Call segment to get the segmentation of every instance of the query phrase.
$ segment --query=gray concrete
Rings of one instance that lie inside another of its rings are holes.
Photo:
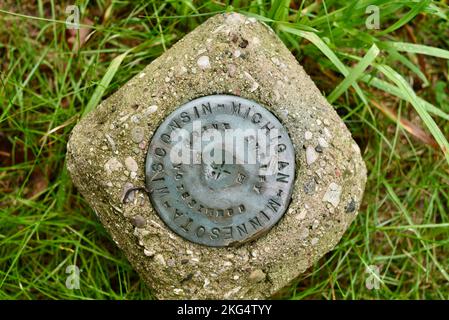
[[[237,14],[226,14],[213,17],[182,39],[79,122],[74,129],[68,144],[67,163],[73,181],[142,278],[153,290],[155,296],[161,299],[194,298],[243,298],[252,299],[269,297],[284,287],[335,246],[357,213],[366,181],[366,170],[359,149],[345,125],[292,55],[268,26]],[[238,95],[258,102],[273,112],[287,128],[296,151],[296,178],[292,201],[286,214],[266,235],[239,248],[215,248],[198,245],[187,241],[170,231],[152,208],[147,195],[142,192],[134,192],[127,203],[122,202],[124,192],[134,186],[144,186],[144,169],[146,150],[152,134],[165,117],[177,107],[195,98],[218,93]]]

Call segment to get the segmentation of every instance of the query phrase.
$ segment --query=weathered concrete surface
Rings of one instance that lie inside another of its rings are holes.
[[[226,14],[213,17],[177,43],[83,119],[75,126],[68,145],[68,168],[75,184],[92,207],[115,241],[158,298],[245,298],[249,299],[269,297],[285,286],[335,246],[357,213],[366,181],[366,171],[359,149],[342,121],[289,51],[267,26],[238,14]],[[132,186],[144,186],[144,163],[147,147],[153,133],[163,119],[177,107],[197,97],[218,93],[238,95],[258,102],[273,112],[286,126],[295,147],[297,172],[293,197],[287,213],[269,233],[256,241],[237,248],[216,248],[197,245],[187,241],[170,231],[152,208],[147,195],[139,191],[126,205],[122,203],[123,191]]]

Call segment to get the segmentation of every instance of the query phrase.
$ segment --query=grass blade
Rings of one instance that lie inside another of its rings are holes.
[[[392,32],[398,29],[409,22],[410,21],[417,15],[423,11],[429,4],[431,2],[430,0],[426,0],[426,1],[419,2],[406,14],[400,19],[392,25],[380,33],[380,35],[384,35]]]
[[[378,68],[383,74],[393,82],[404,95],[409,99],[405,99],[410,102],[425,124],[437,142],[443,152],[443,153],[449,165],[449,144],[446,138],[440,129],[435,122],[428,113],[422,103],[418,99],[414,91],[402,76],[390,67],[386,65],[379,65]]]
[[[388,194],[394,203],[408,223],[407,227],[415,225],[413,221],[410,213],[401,201],[400,199],[389,183],[386,181],[384,181],[384,185],[386,188]],[[419,229],[415,228],[411,228],[407,229],[410,230],[416,235],[422,246],[427,252],[442,275],[448,282],[449,280],[449,275],[436,258],[433,252],[431,252],[429,248],[424,241]]]
[[[340,60],[331,49],[327,46],[325,42],[314,33],[300,30],[286,26],[287,25],[282,25],[279,29],[285,32],[294,34],[306,39],[315,45],[335,66],[345,77],[349,75],[349,70]],[[359,96],[365,104],[369,104],[363,92],[355,81],[352,85]]]
[[[432,147],[435,149],[438,149],[438,145],[432,136],[431,136],[420,127],[408,120],[403,118],[393,110],[384,105],[373,100],[370,100],[371,104],[373,105],[383,113],[389,118],[400,126],[410,134],[423,143]]]
[[[449,59],[449,51],[442,49],[424,45],[411,43],[401,42],[384,42],[379,44],[380,46],[384,46],[393,48],[399,51],[411,53],[421,54],[447,59]]]
[[[369,75],[365,75],[361,77],[361,81],[362,81],[376,88],[386,92],[411,103],[409,96],[405,95],[400,89],[393,85],[376,77],[374,77]],[[421,98],[416,96],[417,99],[422,105],[426,111],[442,118],[449,121],[449,114],[446,113],[432,104]]]
[[[279,22],[286,21],[286,18],[288,14],[290,2],[290,0],[274,0],[270,9],[268,13],[268,16],[274,20]]]
[[[426,77],[426,75],[421,71],[417,65],[412,62],[404,55],[398,53],[398,51],[391,47],[388,51],[390,56],[401,63],[409,69],[419,77],[423,83],[424,88],[425,87],[429,86],[429,82]]]
[[[101,99],[106,89],[110,83],[116,73],[122,62],[129,52],[130,51],[126,51],[126,52],[114,58],[109,66],[100,82],[97,86],[86,107],[83,113],[82,118],[88,113],[92,111],[97,106]]]
[[[363,58],[350,72],[346,77],[331,93],[328,97],[329,103],[333,103],[337,99],[351,86],[357,81],[362,74],[373,62],[380,52],[379,48],[374,44],[369,50]]]

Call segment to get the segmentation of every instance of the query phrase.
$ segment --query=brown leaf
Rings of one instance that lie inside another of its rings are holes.
[[[32,198],[38,195],[45,190],[48,186],[48,180],[46,176],[41,170],[36,168],[32,174],[26,191],[26,197],[28,198]]]
[[[424,131],[422,128],[408,120],[403,118],[399,118],[396,112],[393,110],[370,99],[371,104],[373,105],[388,117],[395,122],[400,124],[405,130],[417,139],[425,144],[430,146],[435,149],[439,149],[438,145],[434,138]]]
[[[83,27],[82,25],[79,29],[68,29],[66,34],[67,38],[67,41],[70,47],[73,51],[78,51],[87,41],[90,37],[93,32],[91,32],[92,28],[88,27],[93,25],[93,21],[87,18],[85,18],[82,22]],[[77,34],[79,34],[79,37],[77,37]]]
[[[424,56],[419,54],[420,55],[417,55],[419,67],[420,69],[426,77],[428,80],[429,78],[429,77],[427,65]],[[418,42],[414,33],[414,29],[408,25],[405,25],[405,29],[409,38],[411,41],[411,42],[416,44]],[[421,81],[418,76],[414,79],[417,81]]]

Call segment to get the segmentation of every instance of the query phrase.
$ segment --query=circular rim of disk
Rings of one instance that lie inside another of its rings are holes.
[[[211,95],[195,99],[181,106],[168,115],[155,132],[149,145],[145,166],[145,182],[153,208],[170,229],[183,238],[195,243],[215,247],[236,246],[256,239],[268,232],[281,218],[288,208],[293,191],[295,176],[295,151],[287,130],[273,113],[258,103],[241,97],[228,95]]]

